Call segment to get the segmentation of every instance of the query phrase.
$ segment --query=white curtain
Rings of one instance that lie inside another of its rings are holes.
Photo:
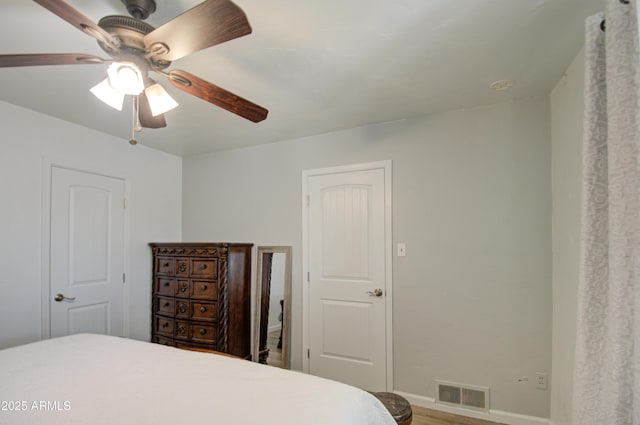
[[[640,59],[638,45],[638,20],[636,4],[627,0],[606,0],[606,11],[588,18],[586,34],[585,130],[583,150],[583,185],[581,277],[578,299],[578,314],[574,382],[573,425],[640,425],[640,147]],[[606,18],[605,31],[600,25]]]

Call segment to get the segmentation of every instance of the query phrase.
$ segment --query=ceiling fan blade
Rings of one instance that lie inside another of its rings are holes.
[[[159,27],[145,36],[144,41],[145,47],[156,54],[158,59],[172,61],[208,47],[249,34],[252,30],[245,14],[239,7],[229,0],[207,0]],[[165,54],[166,49],[156,49],[157,46],[167,46],[169,51]]]
[[[85,54],[10,54],[6,55],[0,55],[0,67],[15,67],[32,66],[55,65],[95,64],[100,64],[105,62],[105,60],[97,56]]]
[[[268,110],[234,94],[220,87],[199,78],[185,71],[178,70],[174,70],[169,72],[168,78],[171,84],[177,88],[240,116],[256,123],[266,119],[268,114]]]
[[[110,46],[115,47],[116,43],[112,36],[90,19],[62,0],[34,0],[34,1],[74,26],[85,33]]]
[[[166,121],[163,114],[153,117],[149,104],[148,99],[144,91],[138,96],[139,101],[138,104],[138,116],[141,126],[147,128],[161,128],[166,127]]]

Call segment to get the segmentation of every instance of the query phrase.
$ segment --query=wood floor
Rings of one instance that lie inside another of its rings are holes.
[[[413,414],[413,420],[411,425],[498,425],[498,423],[460,416],[420,407],[412,406]]]
[[[273,366],[278,367],[282,367],[282,350],[277,347],[278,342],[280,334],[280,330],[276,330],[269,333],[267,337],[267,347],[269,350],[267,361],[267,364]]]

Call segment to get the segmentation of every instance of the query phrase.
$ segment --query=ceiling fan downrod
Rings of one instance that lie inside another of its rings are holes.
[[[143,20],[147,19],[150,15],[154,13],[156,9],[156,5],[155,0],[121,0],[126,7],[128,11],[131,16],[137,19]]]

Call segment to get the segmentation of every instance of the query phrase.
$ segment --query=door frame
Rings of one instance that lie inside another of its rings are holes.
[[[55,160],[44,157],[42,171],[42,218],[41,273],[41,339],[51,339],[50,295],[51,283],[50,275],[51,263],[50,249],[51,237],[51,204],[52,178],[53,168],[57,168],[121,180],[123,183],[126,206],[124,210],[123,265],[125,276],[131,276],[129,261],[130,234],[128,205],[129,195],[129,187],[128,180],[124,177],[102,170],[89,169],[80,162],[76,163],[66,160]],[[124,337],[129,337],[130,331],[129,315],[130,297],[130,283],[126,280],[123,290],[123,311]]]
[[[386,295],[385,299],[386,339],[385,347],[386,353],[386,391],[393,392],[393,328],[392,324],[393,314],[393,279],[392,266],[393,260],[392,219],[392,160],[387,160],[372,162],[338,166],[318,169],[302,170],[302,220],[303,224],[302,247],[302,258],[303,262],[301,279],[302,285],[302,371],[308,374],[310,369],[310,364],[308,355],[309,343],[309,283],[308,277],[309,269],[309,225],[308,220],[309,208],[307,204],[308,186],[308,178],[315,176],[381,169],[384,171],[385,247],[385,263]]]

